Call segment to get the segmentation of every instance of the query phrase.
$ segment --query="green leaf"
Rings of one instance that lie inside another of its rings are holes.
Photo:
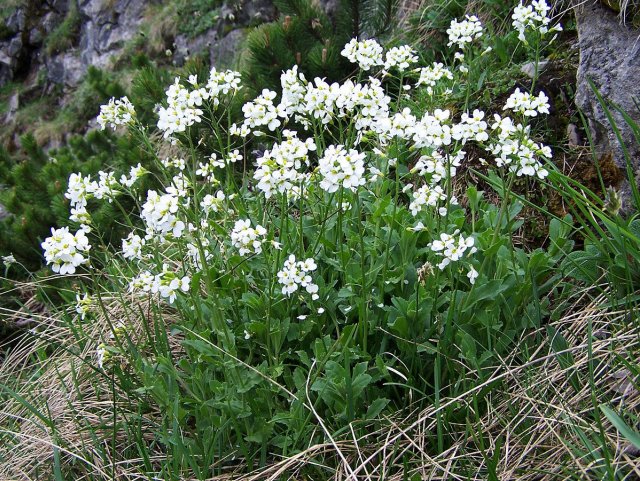
[[[626,424],[622,418],[616,413],[606,405],[600,405],[599,407],[605,415],[622,436],[628,441],[633,444],[634,447],[640,449],[640,433],[634,430]]]
[[[367,410],[365,417],[367,419],[373,419],[377,417],[388,404],[391,400],[384,398],[380,398],[373,401]]]

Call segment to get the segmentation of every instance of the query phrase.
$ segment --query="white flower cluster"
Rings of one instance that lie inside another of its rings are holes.
[[[560,23],[550,28],[549,27],[551,20],[548,16],[551,7],[547,4],[545,0],[534,0],[531,5],[525,6],[521,3],[515,7],[512,17],[512,25],[518,32],[518,37],[520,41],[526,42],[526,38],[525,34],[527,30],[537,31],[543,36],[552,31],[562,31]]]
[[[113,199],[119,192],[120,185],[116,179],[114,172],[109,172],[99,171],[98,173],[99,179],[95,185],[93,193],[96,199],[107,199],[111,203]]]
[[[110,126],[115,130],[117,126],[123,125],[127,125],[133,122],[135,118],[135,109],[129,100],[126,96],[119,99],[111,98],[107,104],[100,107],[100,112],[97,118],[97,121],[103,131],[108,126]]]
[[[237,92],[241,87],[240,83],[241,75],[238,71],[228,70],[218,72],[215,67],[211,69],[209,78],[206,87],[208,96],[213,99],[215,106],[219,105],[219,95],[222,94],[226,95],[230,92]]]
[[[219,105],[219,95],[240,90],[240,73],[229,70],[219,73],[214,67],[210,72],[207,84],[203,87],[199,86],[197,76],[193,75],[189,76],[188,83],[194,88],[190,90],[180,84],[180,79],[176,78],[174,82],[166,92],[167,98],[167,107],[161,107],[158,111],[158,128],[163,131],[165,138],[171,138],[173,134],[184,132],[190,126],[201,121],[203,113],[201,108],[206,100],[211,100],[214,106]]]
[[[245,255],[253,253],[258,254],[262,253],[262,244],[264,241],[264,237],[267,233],[266,229],[260,225],[257,225],[253,228],[249,219],[237,220],[231,233],[231,241],[233,246],[239,249],[239,255]]]
[[[276,93],[267,89],[263,89],[261,94],[254,101],[245,103],[242,108],[245,119],[243,123],[243,127],[249,129],[258,129],[262,127],[267,127],[272,132],[282,124],[280,118],[286,117],[286,111],[282,105],[275,105],[273,101],[276,97]]]
[[[51,264],[54,272],[62,274],[74,274],[76,270],[80,265],[89,263],[89,259],[83,256],[89,251],[91,247],[84,231],[80,230],[73,235],[67,226],[59,229],[51,228],[52,235],[46,239],[41,245],[44,251],[45,259],[48,265]]]
[[[481,37],[483,33],[481,23],[475,15],[466,15],[464,21],[458,22],[456,18],[451,22],[450,26],[446,31],[449,37],[448,47],[456,44],[461,49],[463,49],[467,43],[468,44]]]
[[[133,232],[131,232],[126,238],[122,239],[122,254],[125,259],[142,259],[142,249],[146,242],[146,240]]]
[[[172,84],[166,92],[167,98],[167,107],[161,107],[158,111],[159,119],[157,125],[160,130],[164,132],[164,138],[168,138],[177,133],[185,132],[186,128],[201,121],[201,117],[203,114],[201,107],[204,100],[209,96],[205,88],[197,88],[191,91],[180,84],[180,79],[176,78],[174,84]]]
[[[360,153],[353,149],[347,150],[343,145],[331,145],[326,149],[322,158],[318,160],[319,168],[319,172],[322,178],[320,183],[320,187],[328,192],[335,192],[341,187],[351,190],[355,192],[358,186],[364,185],[366,181],[364,176],[365,174],[364,161],[366,154]]]
[[[527,92],[521,92],[519,88],[515,88],[517,89],[511,94],[502,110],[510,110],[528,117],[534,117],[540,114],[549,114],[549,99],[544,92],[540,92],[537,97]]]
[[[68,182],[68,187],[64,197],[70,200],[71,207],[77,209],[86,207],[88,199],[91,198],[97,187],[96,183],[91,181],[91,177],[89,176],[84,177],[79,173],[71,173]]]
[[[548,171],[544,168],[539,159],[552,159],[552,150],[547,146],[538,144],[529,137],[529,127],[524,127],[520,124],[514,125],[510,117],[502,118],[496,114],[495,116],[496,122],[492,125],[492,129],[497,132],[497,140],[488,145],[487,149],[494,155],[497,167],[509,166],[509,170],[515,172],[517,176],[536,176],[542,180],[548,175]]]
[[[145,271],[140,274],[130,282],[129,287],[130,292],[134,292],[138,290],[154,294],[159,293],[161,297],[167,299],[171,305],[176,299],[179,291],[188,292],[190,288],[190,284],[191,280],[189,276],[184,276],[181,278],[166,265],[164,265],[162,273],[154,275],[149,271]]]
[[[141,215],[148,229],[148,237],[151,238],[154,232],[164,235],[171,233],[177,238],[181,236],[185,226],[184,222],[178,219],[179,197],[171,193],[167,193],[160,195],[156,190],[149,190],[147,193],[147,199],[145,203],[142,207]]]
[[[291,254],[285,262],[283,269],[277,273],[278,281],[282,286],[282,293],[289,296],[300,288],[305,288],[308,293],[312,295],[312,300],[317,300],[319,297],[317,293],[319,289],[317,285],[312,282],[312,278],[309,274],[317,269],[317,264],[313,258],[308,258],[304,261],[296,261],[295,255]]]
[[[457,200],[454,196],[448,197],[443,188],[439,185],[422,185],[413,195],[413,201],[410,203],[409,208],[414,216],[415,216],[427,206],[434,207],[438,206],[441,202],[446,203],[448,198],[451,205],[457,205]],[[441,216],[445,216],[447,213],[447,209],[444,205],[438,208],[438,212]]]
[[[478,250],[474,245],[474,238],[470,236],[465,238],[457,229],[453,235],[441,232],[439,240],[435,240],[428,245],[433,252],[440,254],[443,258],[438,267],[442,270],[452,262],[456,262],[465,257],[473,254]]]
[[[204,211],[207,215],[212,212],[216,213],[220,211],[222,204],[225,199],[225,195],[223,191],[218,190],[215,195],[207,194],[202,200],[200,204]]]
[[[167,169],[176,169],[182,171],[186,168],[186,162],[184,158],[174,157],[176,158],[167,158],[161,159],[161,165]]]
[[[453,155],[443,155],[440,151],[436,150],[429,154],[421,156],[411,170],[411,174],[417,172],[422,176],[430,176],[431,183],[438,183],[442,181],[455,176],[457,172],[457,167],[459,167],[467,152],[460,150]]]
[[[5,256],[1,256],[2,261],[5,267],[5,268],[9,268],[12,265],[17,263],[17,261],[14,255],[13,254],[9,254]]]
[[[434,91],[434,88],[438,82],[444,78],[449,80],[453,80],[453,74],[448,68],[444,67],[444,64],[438,62],[434,62],[432,66],[422,68],[418,69],[420,76],[416,84],[418,86],[423,85],[427,86],[426,90],[429,95],[433,95]]]
[[[139,162],[137,166],[132,166],[130,169],[129,177],[123,174],[121,175],[120,182],[123,185],[130,188],[134,185],[136,181],[149,171],[143,167]]]
[[[298,107],[303,99],[307,90],[306,86],[307,84],[306,80],[303,74],[298,72],[298,68],[297,65],[282,73],[280,81],[282,89],[281,107],[288,116],[296,112]]]
[[[270,198],[275,192],[286,194],[292,199],[299,197],[301,188],[308,182],[310,174],[299,171],[304,167],[309,167],[309,152],[316,150],[315,142],[310,138],[303,142],[297,138],[297,134],[293,131],[285,130],[283,134],[286,140],[278,144],[274,144],[271,150],[266,150],[262,156],[257,159],[257,168],[254,174],[254,179],[258,181],[257,187],[264,193],[266,198]]]
[[[403,139],[407,139],[415,126],[417,122],[416,118],[411,112],[409,108],[404,108],[401,112],[397,112],[391,116],[382,116],[378,117],[373,129],[378,134],[380,142],[385,143],[390,139],[394,137],[398,137]]]
[[[450,113],[448,110],[437,109],[431,114],[427,111],[420,120],[416,123],[415,127],[407,132],[413,141],[416,148],[438,148],[444,145],[450,145],[452,140],[451,126],[446,123],[449,119]]]
[[[358,64],[361,69],[366,71],[372,68],[383,64],[383,56],[382,58],[383,49],[376,40],[370,39],[359,41],[354,38],[343,48],[341,55],[347,58],[352,63]]]
[[[406,45],[392,48],[386,53],[386,58],[384,64],[384,69],[388,70],[395,67],[401,72],[407,71],[411,64],[418,62],[418,58],[414,49]]]
[[[467,112],[462,113],[460,122],[453,126],[451,134],[454,139],[461,141],[463,145],[470,140],[474,140],[477,142],[484,142],[488,140],[487,125],[486,121],[483,120],[485,115],[481,110],[475,109],[471,117]]]

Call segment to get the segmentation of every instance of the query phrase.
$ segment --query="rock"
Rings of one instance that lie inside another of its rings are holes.
[[[582,145],[582,140],[578,128],[575,124],[571,123],[567,125],[567,137],[569,146],[576,147]]]
[[[528,62],[521,67],[521,72],[526,75],[533,80],[535,73],[535,62]],[[544,71],[549,64],[549,60],[541,60],[538,64],[538,76]]]
[[[8,30],[14,33],[22,32],[25,28],[25,24],[26,16],[25,12],[23,8],[17,8],[8,18],[5,24]]]
[[[220,67],[233,67],[240,53],[241,46],[246,36],[246,32],[242,29],[237,29],[230,32],[211,47],[209,56],[210,64]]]
[[[4,85],[9,82],[13,79],[13,72],[12,61],[11,57],[7,54],[5,49],[0,46],[0,86]]]
[[[4,118],[4,122],[7,123],[11,122],[15,117],[20,105],[20,96],[18,92],[16,92],[9,98],[7,112]]]
[[[639,31],[621,24],[615,14],[600,4],[596,3],[575,8],[580,50],[580,59],[577,77],[576,105],[583,110],[588,121],[596,152],[599,158],[611,152],[616,165],[624,169],[626,165],[623,151],[607,118],[588,82],[590,78],[605,99],[618,105],[640,124],[640,113],[634,102],[634,97],[638,97],[638,78],[640,78],[640,42],[638,42]],[[619,113],[611,109],[614,119],[632,159],[634,170],[640,165],[640,145],[635,139],[632,131]],[[626,186],[623,190],[623,198],[628,192],[630,187]]]
[[[80,57],[85,68],[91,65],[101,68],[107,67],[112,57],[119,52],[127,41],[135,38],[138,34],[144,10],[149,2],[138,0],[80,0],[78,4],[79,12],[82,18],[82,25],[80,34],[79,49]]]
[[[9,217],[10,214],[3,205],[0,204],[0,221],[4,220],[5,218]]]
[[[205,33],[194,38],[190,38],[186,35],[182,34],[176,36],[174,43],[173,56],[174,63],[179,66],[183,65],[188,57],[207,51],[209,51],[218,40],[218,35],[216,27],[206,31]]]
[[[45,59],[45,69],[48,80],[53,83],[68,86],[75,86],[80,82],[88,67],[82,60],[76,50],[55,55],[49,58]]]

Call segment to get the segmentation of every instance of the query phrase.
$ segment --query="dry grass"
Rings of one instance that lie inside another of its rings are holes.
[[[75,331],[55,317],[47,316],[31,317],[36,324],[16,345],[12,346],[0,367],[0,393],[5,394],[0,415],[0,480],[17,480],[49,479],[53,472],[55,456],[59,456],[60,464],[76,465],[79,473],[90,473],[99,479],[136,479],[128,476],[142,460],[118,460],[118,450],[130,442],[122,426],[137,413],[122,401],[128,396],[96,367],[96,349],[101,340],[109,339],[112,327],[105,317],[75,327],[83,329]],[[120,299],[103,298],[110,319],[124,319]],[[127,333],[134,339],[141,337],[142,323],[128,328]],[[143,422],[152,423],[156,413],[145,413]],[[2,386],[9,386],[13,393],[2,393]]]
[[[572,314],[550,325],[554,331],[562,333],[568,344],[558,352],[551,351],[547,331],[527,334],[543,338],[538,348],[524,359],[522,351],[515,351],[499,365],[487,379],[469,391],[423,410],[386,419],[384,428],[359,438],[353,431],[337,440],[327,435],[327,441],[250,474],[230,473],[211,480],[234,479],[248,481],[264,481],[308,479],[301,472],[314,463],[331,480],[396,480],[413,479],[436,480],[489,480],[490,467],[497,480],[603,479],[598,453],[603,438],[611,454],[612,468],[620,475],[618,479],[636,479],[640,474],[640,460],[605,418],[602,433],[594,421],[594,405],[605,403],[615,409],[624,406],[625,412],[639,414],[640,396],[629,373],[620,368],[622,359],[635,363],[640,353],[640,338],[637,326],[627,322],[626,312],[600,308],[608,301],[604,296],[588,299],[586,292],[575,304]],[[22,374],[18,392],[33,408],[11,396],[0,411],[0,479],[42,479],[35,473],[51,472],[54,448],[58,446],[62,462],[80,464],[80,472],[92,474],[89,479],[141,479],[141,459],[123,459],[118,454],[132,441],[118,428],[114,451],[111,438],[95,439],[79,428],[91,425],[96,432],[110,432],[114,422],[121,423],[131,414],[124,405],[114,406],[112,388],[107,380],[90,367],[94,359],[95,343],[85,343],[53,318],[47,318],[38,337],[25,337],[0,367],[0,383],[4,384]],[[434,455],[433,443],[439,414],[447,411],[463,412],[460,423],[445,426],[448,441],[444,452]],[[95,339],[108,336],[109,328],[105,322],[88,325],[83,339]],[[57,346],[44,362],[38,361],[35,353],[51,345]],[[54,430],[35,415],[33,411],[46,412],[55,422]],[[98,447],[110,456],[108,463],[101,462],[104,456],[92,456]],[[595,333],[590,356],[588,339],[590,330]],[[560,363],[559,356],[571,356],[571,363]],[[150,452],[151,459],[160,459],[163,453]],[[495,454],[496,464],[492,467],[486,462]],[[118,303],[105,299],[110,310]],[[590,365],[595,389],[590,388]],[[476,406],[486,406],[475,413]],[[588,441],[596,448],[587,448]]]

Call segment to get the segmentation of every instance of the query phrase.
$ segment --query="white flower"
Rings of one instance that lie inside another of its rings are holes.
[[[218,190],[215,196],[208,194],[203,198],[200,205],[207,215],[212,212],[216,213],[220,211],[222,204],[225,199],[225,194],[220,190]]]
[[[466,15],[464,21],[459,22],[455,18],[451,23],[447,31],[449,38],[448,46],[455,44],[462,50],[465,46],[465,45],[482,36],[482,26],[479,20],[475,15],[473,16]]]
[[[253,228],[249,219],[237,220],[231,233],[231,240],[233,246],[239,249],[240,256],[253,253],[258,254],[262,253],[262,243],[267,232],[265,228],[259,225]]]
[[[65,197],[70,200],[71,207],[85,207],[87,204],[87,200],[92,197],[97,188],[97,183],[91,181],[90,176],[83,177],[81,173],[72,173],[69,178],[68,183],[68,188],[65,194]]]
[[[186,162],[184,158],[166,158],[161,160],[161,163],[165,168],[169,169],[173,168],[177,169],[181,171],[185,169],[186,167]]]
[[[287,194],[293,200],[299,196],[300,190],[304,188],[309,181],[310,175],[305,171],[309,166],[309,152],[317,150],[313,139],[308,139],[304,141],[299,140],[295,132],[285,130],[283,134],[286,140],[278,144],[274,144],[271,150],[267,150],[257,160],[258,167],[254,173],[254,179],[258,181],[257,187],[269,198],[275,193]]]
[[[240,83],[241,79],[241,75],[239,72],[230,70],[222,71],[218,72],[215,67],[211,69],[209,79],[206,87],[208,96],[214,100],[214,104],[218,106],[219,100],[218,98],[221,93],[225,95],[231,92],[237,92],[241,87]]]
[[[144,167],[143,168],[139,162],[138,165],[131,167],[129,177],[128,177],[123,174],[120,179],[120,183],[126,187],[131,188],[138,179],[148,172]]]
[[[326,149],[322,158],[318,161],[321,178],[320,187],[328,192],[336,192],[340,186],[355,192],[358,186],[364,185],[366,181],[364,177],[365,172],[364,163],[365,153],[360,153],[353,149],[347,151],[345,147],[341,145],[336,146],[332,145]]]
[[[186,132],[186,128],[201,121],[201,117],[204,113],[200,108],[205,100],[209,98],[210,94],[205,88],[197,88],[190,91],[180,84],[179,78],[176,78],[174,84],[172,84],[166,92],[167,98],[167,107],[160,107],[158,111],[159,118],[157,123],[158,129],[164,132],[164,138],[172,137],[176,133]]]
[[[508,99],[503,109],[504,110],[509,109],[529,117],[534,117],[541,113],[549,114],[549,107],[548,98],[545,93],[541,91],[537,97],[532,95],[527,92],[521,92],[519,88],[517,88]]]
[[[242,127],[249,129],[259,129],[266,126],[272,132],[282,124],[280,118],[286,118],[287,114],[284,108],[280,105],[275,106],[273,102],[277,93],[267,89],[263,89],[261,94],[254,101],[245,103],[242,108],[245,119]]]
[[[107,105],[102,105],[100,108],[100,113],[97,119],[97,121],[103,131],[109,124],[115,131],[117,126],[131,124],[135,118],[135,110],[133,106],[126,96],[119,99],[111,98]]]
[[[427,91],[431,96],[434,91],[433,87],[435,87],[438,82],[443,79],[453,80],[453,73],[441,63],[435,62],[432,66],[422,68],[418,70],[420,72],[420,76],[416,84],[418,86],[423,85],[427,86]]]
[[[180,237],[185,227],[185,223],[178,219],[177,215],[179,207],[179,197],[170,193],[160,195],[154,189],[147,192],[147,200],[143,206],[141,215],[147,226],[152,232],[157,232],[163,235],[170,233],[175,237]]]
[[[176,299],[179,291],[188,292],[191,285],[191,279],[187,275],[181,278],[166,265],[163,265],[163,271],[159,274],[155,275],[148,271],[141,272],[136,278],[132,279],[129,286],[129,290],[133,292],[137,290],[154,294],[159,293],[161,297],[166,298],[171,305]]]
[[[100,369],[103,369],[104,365],[110,357],[110,353],[107,350],[105,344],[102,343],[97,347],[96,352],[97,364]]]
[[[528,31],[536,31],[542,36],[554,31],[562,31],[562,26],[558,24],[550,28],[551,19],[547,16],[551,8],[547,4],[545,0],[534,0],[531,4],[525,7],[522,3],[515,7],[512,17],[512,25],[518,32],[518,39],[526,43],[527,42],[525,34]]]
[[[142,259],[142,249],[146,243],[145,239],[144,239],[132,232],[130,232],[126,239],[122,239],[122,251],[124,259]]]
[[[434,240],[429,246],[432,251],[439,254],[443,258],[438,267],[442,270],[452,262],[458,261],[466,256],[472,255],[477,250],[474,246],[474,241],[473,237],[464,238],[457,230],[453,235],[442,233],[441,232],[439,240]]]
[[[2,256],[3,265],[4,264],[6,268],[10,267],[13,264],[17,263],[17,261],[13,254],[8,254],[10,255]]]
[[[451,135],[456,140],[461,140],[463,145],[469,140],[474,140],[478,142],[484,142],[488,140],[487,125],[486,121],[483,120],[485,113],[477,109],[475,109],[471,117],[467,112],[462,113],[460,123],[453,126]]]
[[[361,69],[366,71],[375,66],[381,65],[383,64],[382,55],[383,49],[375,40],[371,39],[360,41],[354,38],[343,48],[341,55],[347,58],[352,63],[358,64]]]
[[[285,111],[287,115],[291,115],[303,111],[302,104],[306,91],[307,82],[303,74],[298,72],[298,68],[297,65],[282,73],[280,80],[281,80],[282,94],[280,107]]]
[[[439,185],[432,186],[424,185],[413,194],[413,200],[409,205],[412,215],[416,216],[420,212],[427,206],[436,207],[441,203],[446,203],[447,197],[443,188]],[[441,207],[437,210],[441,216],[446,215],[447,211],[446,207]],[[453,205],[457,205],[457,199],[453,196],[449,198],[449,204]]]
[[[471,284],[474,284],[479,274],[472,265],[471,267],[470,265],[470,269],[468,273],[467,272],[467,276]]]
[[[77,267],[83,264],[89,264],[89,259],[84,257],[84,254],[89,251],[91,247],[84,231],[80,230],[74,234],[70,233],[68,227],[64,227],[59,229],[51,228],[52,236],[46,238],[42,245],[46,262],[52,265],[52,270],[57,273],[64,274],[74,274]]]
[[[80,316],[83,321],[86,316],[91,310],[95,306],[95,302],[93,298],[86,293],[85,293],[83,297],[76,293],[76,303],[75,310]]]
[[[395,47],[389,50],[386,55],[386,59],[384,65],[384,69],[387,70],[393,67],[397,68],[398,70],[402,72],[409,68],[410,64],[418,62],[418,58],[415,51],[408,45],[397,47]]]
[[[512,120],[495,115],[496,122],[492,125],[492,129],[498,134],[498,138],[486,147],[494,156],[495,163],[499,167],[507,166],[518,176],[524,175],[537,177],[543,179],[548,175],[548,171],[544,168],[540,160],[552,159],[552,152],[549,147],[535,143],[529,136],[529,128],[521,125],[523,124],[514,125]]]
[[[105,198],[111,203],[114,197],[119,193],[119,189],[120,185],[116,179],[114,172],[110,172],[98,171],[99,179],[95,188],[94,193],[94,197],[101,200]]]
[[[296,261],[295,255],[291,254],[285,262],[283,269],[277,273],[278,281],[282,286],[282,293],[288,297],[300,288],[305,288],[308,293],[312,295],[312,300],[317,300],[319,297],[317,293],[319,289],[317,285],[312,282],[312,278],[309,274],[317,269],[317,265],[313,259],[309,258],[304,261]]]

